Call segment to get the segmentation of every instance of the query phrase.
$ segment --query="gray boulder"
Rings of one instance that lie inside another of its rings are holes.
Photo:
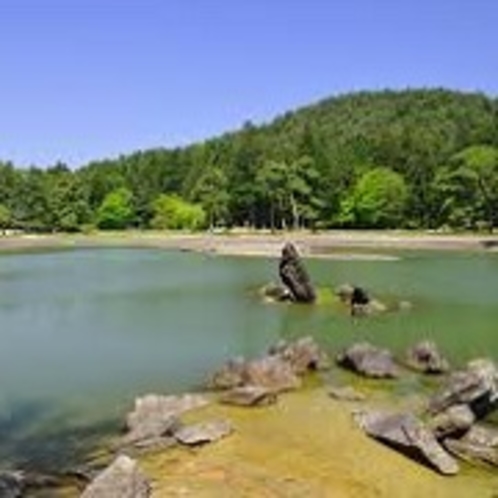
[[[360,427],[370,436],[384,443],[407,456],[430,465],[443,475],[453,475],[458,474],[459,468],[457,463],[438,442],[432,433],[421,421],[411,414],[388,414],[381,412],[362,412],[356,414],[355,418]]]
[[[154,440],[171,434],[175,432],[179,425],[178,417],[187,411],[202,407],[208,404],[208,400],[203,396],[196,394],[187,394],[176,396],[166,396],[151,394],[138,398],[135,401],[134,410],[127,415],[126,421],[126,425],[129,432],[124,436],[124,444],[143,444],[148,440]]]
[[[16,472],[0,472],[0,498],[22,498],[25,487],[23,478],[22,473]]]
[[[150,496],[151,491],[149,483],[147,479],[140,470],[136,461],[124,455],[120,455],[115,459],[113,463],[100,474],[90,483],[81,496],[81,498],[146,498]]]
[[[468,405],[464,404],[458,404],[450,407],[433,417],[428,422],[428,426],[437,439],[443,439],[449,437],[459,437],[466,433],[471,428],[475,421],[475,415]]]
[[[439,374],[448,372],[450,368],[449,363],[440,352],[433,341],[426,340],[418,343],[407,351],[406,358],[407,365],[411,368],[420,372],[431,374]]]
[[[270,355],[278,356],[283,360],[289,363],[293,371],[298,375],[302,375],[311,370],[323,370],[330,367],[330,360],[328,356],[310,335],[289,343],[283,341],[271,347],[269,351]]]
[[[465,370],[459,371],[451,375],[443,389],[431,398],[429,402],[429,413],[436,414],[444,411],[451,406],[461,404],[467,404],[473,411],[477,419],[483,418],[497,408],[498,404],[498,371],[495,365],[491,360],[485,359],[480,359],[469,362]]]
[[[301,303],[313,303],[316,299],[316,293],[309,276],[295,246],[291,243],[286,243],[282,250],[281,258],[279,264],[279,274],[283,284],[290,292],[293,301]]]
[[[365,376],[375,378],[395,378],[399,376],[400,372],[394,361],[393,357],[390,351],[378,348],[366,342],[361,343],[357,343],[340,353],[337,358],[337,363],[342,366]]]

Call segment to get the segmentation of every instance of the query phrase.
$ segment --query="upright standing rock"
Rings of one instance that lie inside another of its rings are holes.
[[[282,253],[279,265],[279,274],[283,283],[290,291],[293,301],[303,303],[313,303],[316,299],[316,295],[315,290],[311,282],[308,274],[295,247],[292,243],[286,243],[282,250]]]

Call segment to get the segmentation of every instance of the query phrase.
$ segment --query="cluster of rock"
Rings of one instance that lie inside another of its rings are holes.
[[[336,358],[338,364],[364,376],[374,378],[396,378],[400,376],[401,372],[400,365],[405,365],[419,372],[430,374],[440,374],[448,372],[450,368],[449,363],[439,350],[434,342],[430,341],[421,341],[407,351],[405,359],[397,363],[393,355],[389,350],[377,347],[367,342],[356,343],[342,351]]]
[[[264,355],[253,360],[235,359],[228,362],[211,377],[210,387],[223,390],[218,399],[220,402],[242,406],[256,406],[265,405],[275,402],[278,393],[299,387],[301,383],[301,378],[307,371],[325,368],[329,365],[328,357],[311,337],[305,337],[293,342],[280,342],[274,346]],[[184,425],[181,420],[181,416],[189,411],[201,408],[210,403],[206,397],[198,394],[187,394],[175,396],[166,396],[150,394],[135,400],[134,409],[126,416],[126,432],[121,441],[121,450],[164,449],[176,444],[194,446],[216,441],[232,433],[233,429],[228,421],[218,420],[189,425]],[[139,468],[136,461],[123,454],[117,457],[112,464],[95,478],[84,491],[82,498],[144,498],[150,496],[151,486]]]
[[[330,364],[328,356],[311,337],[305,337],[289,343],[282,341],[270,348],[266,354],[258,358],[247,360],[240,358],[230,360],[211,377],[210,386],[215,389],[226,391],[221,398],[222,402],[244,405],[267,404],[275,401],[278,393],[299,388],[302,382],[302,375],[311,370],[320,370],[328,368]]]
[[[498,369],[491,360],[479,359],[469,363],[465,369],[451,374],[442,388],[428,400],[426,409],[421,413],[391,413],[375,410],[360,411],[355,413],[355,420],[366,433],[393,448],[430,465],[444,475],[455,475],[460,469],[455,457],[470,461],[498,465],[498,431],[487,426],[475,425],[498,407]],[[337,357],[338,363],[362,375],[374,378],[391,378],[398,377],[401,371],[390,352],[384,349],[377,348],[367,343],[358,343],[347,349]],[[438,374],[448,372],[449,364],[432,342],[424,341],[409,350],[406,357],[405,364],[418,371],[431,374]]]

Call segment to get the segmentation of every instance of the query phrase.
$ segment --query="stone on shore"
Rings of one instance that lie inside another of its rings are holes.
[[[293,371],[298,375],[302,375],[311,370],[323,370],[330,367],[330,360],[328,356],[310,335],[289,343],[285,341],[283,341],[271,347],[269,351],[270,355],[278,356],[283,360],[289,363]]]
[[[370,436],[386,444],[392,448],[410,457],[415,458],[430,465],[443,475],[454,475],[458,473],[459,467],[457,463],[438,442],[432,433],[421,421],[411,414],[389,414],[374,411],[368,412],[356,413],[355,418],[361,428]]]
[[[464,404],[458,404],[450,407],[438,414],[428,421],[428,426],[437,439],[443,439],[449,437],[459,437],[466,433],[471,428],[475,421],[475,415],[468,405]]]
[[[348,348],[338,355],[337,360],[338,364],[367,377],[378,378],[395,378],[399,376],[400,372],[394,361],[393,357],[390,351],[378,348],[366,342],[357,343]]]
[[[23,496],[24,488],[25,488],[22,473],[16,472],[0,472],[0,498],[20,498]]]
[[[175,438],[182,444],[190,446],[194,446],[217,441],[231,434],[233,430],[231,425],[226,421],[215,421],[211,422],[201,423],[180,428],[180,429],[175,432]]]
[[[338,400],[344,401],[359,402],[366,400],[366,396],[362,393],[358,391],[351,386],[347,386],[337,387],[333,386],[328,389],[328,395],[332,398]]]
[[[137,462],[125,455],[120,455],[115,459],[113,463],[97,476],[93,482],[88,485],[81,496],[81,498],[146,498],[150,496],[151,490],[149,482],[139,468]]]
[[[178,417],[184,413],[191,410],[202,407],[208,404],[208,400],[203,396],[196,394],[187,394],[176,396],[175,395],[167,396],[151,394],[135,399],[135,406],[133,411],[127,415],[126,421],[126,425],[129,432],[125,436],[124,440],[125,444],[135,444],[149,440],[154,440],[171,434],[175,432],[179,425]]]
[[[467,404],[473,411],[477,419],[481,419],[496,409],[498,405],[498,370],[492,360],[484,359],[477,359],[468,363],[466,369],[452,374],[446,384],[440,392],[435,394],[429,401],[429,413],[436,414],[442,412],[451,406],[462,404]]]

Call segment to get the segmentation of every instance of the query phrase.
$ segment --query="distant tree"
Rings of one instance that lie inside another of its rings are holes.
[[[97,211],[97,226],[102,229],[124,229],[131,225],[133,218],[132,198],[133,198],[131,191],[125,188],[119,188],[106,195],[101,205]]]
[[[497,223],[498,212],[495,207],[498,202],[498,149],[487,145],[476,145],[467,148],[453,156],[450,160],[448,166],[440,168],[434,182],[433,186],[440,200],[440,214],[441,220],[456,228],[476,228],[480,222],[485,222],[490,232]]]
[[[207,214],[209,228],[212,229],[218,224],[224,220],[228,212],[228,205],[230,198],[227,188],[228,184],[226,176],[221,168],[209,165],[201,175],[198,180],[193,189],[192,196],[194,200],[200,203]]]
[[[3,204],[0,204],[0,230],[4,233],[6,229],[10,227],[11,222],[12,218],[10,210]]]
[[[152,227],[158,229],[181,229],[198,230],[205,226],[206,218],[206,214],[201,205],[189,203],[176,195],[172,195],[160,194],[154,201],[152,205],[153,217],[151,224]]]
[[[351,192],[342,203],[340,218],[344,224],[355,227],[370,228],[392,228],[398,226],[402,220],[408,196],[408,190],[403,177],[399,174],[387,168],[380,167],[371,170],[362,175]]]

